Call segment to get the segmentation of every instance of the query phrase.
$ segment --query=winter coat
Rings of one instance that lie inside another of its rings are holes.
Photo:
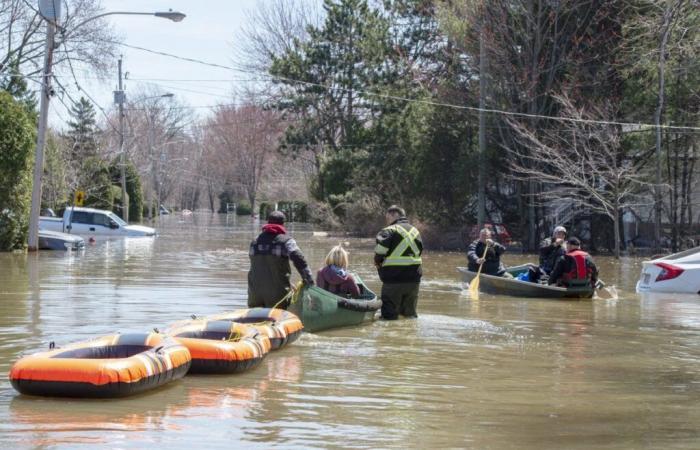
[[[359,287],[356,283],[352,274],[341,268],[334,265],[330,265],[321,269],[317,272],[316,281],[317,286],[336,295],[344,297],[358,298],[360,295]]]

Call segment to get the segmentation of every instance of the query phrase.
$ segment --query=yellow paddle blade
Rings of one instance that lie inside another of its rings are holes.
[[[470,282],[468,290],[469,294],[469,298],[477,300],[479,299],[479,282],[480,278],[477,273],[477,276]]]

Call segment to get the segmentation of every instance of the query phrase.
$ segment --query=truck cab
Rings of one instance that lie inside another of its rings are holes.
[[[68,207],[65,211],[62,219],[55,219],[48,217],[44,217],[40,218],[40,228],[55,231],[62,231],[68,233],[84,236],[155,236],[155,229],[148,227],[137,225],[129,225],[119,217],[111,211],[79,207]]]

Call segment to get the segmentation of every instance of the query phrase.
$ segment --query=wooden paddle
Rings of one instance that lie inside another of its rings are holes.
[[[479,266],[476,277],[469,283],[468,291],[471,299],[478,300],[479,298],[479,285],[480,275],[483,265],[485,261],[485,257],[489,246],[486,243],[482,258],[482,262]]]

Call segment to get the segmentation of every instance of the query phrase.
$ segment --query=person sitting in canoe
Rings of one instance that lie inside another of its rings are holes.
[[[546,239],[541,242],[539,250],[539,267],[531,266],[528,276],[528,280],[532,282],[538,282],[542,279],[543,284],[553,270],[556,263],[560,257],[566,254],[566,243],[565,243],[567,232],[566,228],[562,226],[556,226],[553,231],[552,237]]]
[[[468,270],[475,272],[479,271],[479,266],[483,264],[481,272],[483,274],[498,276],[504,276],[506,273],[505,267],[500,260],[500,256],[507,249],[491,239],[491,231],[487,228],[483,228],[480,232],[479,239],[472,242],[469,246],[467,252],[468,266]]]
[[[338,296],[354,298],[359,298],[360,294],[359,288],[352,275],[347,271],[349,263],[349,259],[347,251],[340,245],[332,248],[326,257],[324,263],[326,265],[317,272],[316,281],[317,286]]]
[[[598,277],[598,270],[590,255],[579,248],[581,244],[579,239],[575,237],[571,237],[567,242],[567,252],[558,259],[549,277],[548,285],[556,284],[563,287],[567,287],[584,286],[588,284],[595,287]]]

